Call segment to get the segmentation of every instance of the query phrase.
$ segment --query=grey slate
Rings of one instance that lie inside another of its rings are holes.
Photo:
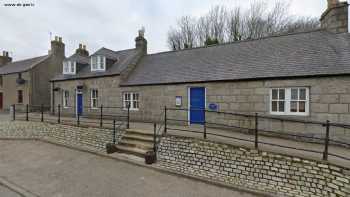
[[[44,55],[46,56],[41,56],[23,60],[12,62],[0,67],[0,75],[7,74],[24,72],[29,70],[33,68],[38,64],[45,60],[50,56],[48,55]]]
[[[121,73],[132,60],[138,56],[139,52],[137,49],[131,49],[119,51],[114,51],[109,49],[103,48],[101,48],[89,57],[83,57],[79,55],[73,55],[65,60],[76,60],[82,63],[84,62],[87,64],[75,75],[68,75],[60,74],[51,80],[52,81],[57,81],[72,80],[84,78],[99,77],[109,76],[113,75],[117,75],[121,74]],[[107,57],[109,59],[116,60],[116,61],[113,65],[106,68],[106,71],[96,71],[92,72],[91,70],[90,63],[90,57],[96,55],[103,55]]]
[[[193,49],[153,54],[143,57],[139,63],[126,80],[121,83],[125,86],[180,83],[193,82],[203,82],[227,80],[237,80],[258,79],[282,77],[314,76],[323,75],[350,74],[350,34],[335,34],[319,30],[321,31],[316,31],[269,37],[256,40],[242,41],[233,43]]]
[[[81,56],[81,55],[74,53],[76,54],[74,54],[71,56],[65,59],[65,61],[73,61],[83,64],[89,64],[90,62],[90,58],[85,56]]]

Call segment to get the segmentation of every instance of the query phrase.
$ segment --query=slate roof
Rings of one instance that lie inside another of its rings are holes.
[[[126,80],[122,82],[123,86],[143,85],[214,81],[231,80],[242,80],[310,76],[328,75],[345,74],[350,74],[350,34],[334,34],[319,30],[319,31],[308,32],[279,36],[274,36],[256,40],[244,41],[214,46],[154,54],[143,57],[139,63]]]
[[[48,55],[44,55],[46,56],[41,56],[23,60],[12,62],[0,67],[0,75],[7,74],[23,72],[30,70],[38,64],[45,60],[50,56]]]
[[[90,58],[88,57],[77,54],[73,54],[73,55],[65,59],[67,61],[75,61],[82,64],[89,64],[90,62]]]
[[[74,60],[72,59],[77,60],[81,62],[86,62],[87,65],[82,68],[76,75],[68,75],[60,74],[51,80],[52,81],[59,81],[79,79],[84,78],[88,78],[118,75],[127,67],[131,61],[138,56],[139,52],[139,51],[135,49],[131,49],[119,51],[114,51],[109,49],[103,48],[101,48],[89,57],[83,57],[79,55],[74,55],[68,58],[69,59]],[[107,66],[106,71],[99,71],[91,72],[90,63],[90,57],[94,55],[103,55],[107,57],[108,59],[117,60],[112,66]]]

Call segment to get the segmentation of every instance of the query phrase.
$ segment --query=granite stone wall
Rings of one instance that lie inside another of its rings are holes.
[[[162,138],[158,153],[158,165],[162,167],[180,172],[185,174],[197,176],[238,186],[270,193],[279,196],[306,196],[310,197],[335,196],[350,196],[350,173],[349,169],[321,162],[253,150],[245,149],[236,147],[197,139],[170,136]]]
[[[52,140],[56,142],[64,144],[77,146],[100,151],[105,151],[105,147],[107,143],[113,143],[113,131],[110,129],[106,129],[87,127],[79,127],[67,125],[36,122],[16,121],[0,121],[0,138],[10,138],[43,139]],[[121,137],[122,133],[117,131],[116,139],[117,143]]]
[[[52,88],[59,88],[59,91],[54,92],[53,100],[51,105],[55,106],[55,110],[57,113],[57,107],[60,103],[61,107],[61,113],[65,115],[74,115],[76,112],[76,92],[77,86],[83,86],[82,95],[83,93],[83,103],[84,107],[83,111],[83,115],[100,115],[100,106],[103,105],[104,107],[103,112],[106,114],[121,114],[126,112],[119,108],[109,108],[112,107],[122,107],[122,93],[119,87],[119,83],[120,79],[119,76],[111,76],[109,77],[95,78],[87,79],[73,80],[52,82]],[[91,89],[98,89],[98,108],[91,108]],[[63,107],[63,91],[69,91],[68,107]]]
[[[251,81],[229,82],[195,83],[187,84],[122,87],[122,91],[137,92],[140,94],[140,110],[131,112],[131,120],[154,121],[159,120],[159,115],[163,111],[165,106],[169,108],[188,108],[188,89],[191,87],[206,87],[206,108],[211,103],[218,104],[218,111],[249,114],[257,113],[264,115],[275,117],[309,121],[318,121],[325,122],[329,120],[332,122],[350,124],[350,77],[344,76],[338,77],[328,77],[289,79],[281,80],[265,80]],[[309,88],[310,96],[309,104],[310,112],[308,116],[299,116],[271,115],[269,111],[270,107],[270,92],[271,88],[290,88],[292,87],[305,87]],[[318,137],[325,138],[326,129],[320,125],[316,125],[264,119],[259,119],[259,126],[261,130],[273,131],[282,133],[297,134],[301,134],[313,137]],[[207,113],[206,118],[207,122],[221,124],[225,124],[252,129],[255,125],[254,118],[249,118],[237,116],[212,113]],[[332,139],[347,142],[350,140],[350,129],[331,127],[330,134]],[[187,111],[169,111],[167,114],[169,118],[184,120],[186,125],[189,115]],[[182,96],[182,106],[178,107],[174,104],[176,96]]]

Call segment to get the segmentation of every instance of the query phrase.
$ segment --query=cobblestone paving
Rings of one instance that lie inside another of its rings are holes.
[[[149,197],[224,197],[228,196],[235,197],[253,197],[254,195],[239,192],[215,186],[176,176],[161,173],[150,169],[144,168],[83,152],[38,141],[24,141],[0,140],[0,158],[4,158],[0,164],[0,171],[2,176],[31,192],[40,196],[71,197],[77,197],[81,196],[88,197],[110,197],[114,196],[129,197],[134,197],[138,196]]]

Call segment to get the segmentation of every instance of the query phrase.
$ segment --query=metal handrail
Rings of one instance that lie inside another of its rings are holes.
[[[198,131],[187,129],[181,129],[177,128],[165,127],[165,130],[169,129],[170,130],[187,132],[194,133],[203,133],[205,140],[207,135],[222,137],[237,140],[251,142],[255,143],[255,147],[257,150],[259,144],[291,149],[310,152],[316,153],[323,154],[323,160],[328,160],[329,155],[343,159],[350,160],[349,158],[335,154],[329,152],[329,143],[331,142],[343,145],[350,147],[350,144],[348,143],[330,139],[330,127],[340,127],[346,129],[350,129],[350,125],[347,124],[333,123],[327,120],[326,122],[314,121],[309,121],[292,119],[286,118],[273,117],[265,115],[260,115],[256,113],[254,115],[248,114],[235,113],[227,112],[211,111],[203,108],[187,109],[189,108],[165,108],[165,112],[168,111],[184,111],[195,110],[218,114],[230,115],[243,117],[250,118],[251,124],[255,122],[255,127],[250,128],[231,125],[220,123],[214,123],[206,121],[196,122],[203,124],[203,131]],[[287,121],[305,124],[311,124],[318,125],[322,128],[325,128],[325,137],[318,137],[299,134],[295,134],[273,131],[265,129],[259,128],[258,121],[265,121],[266,119],[270,120]],[[302,148],[293,147],[284,145],[277,144],[261,141],[258,140],[259,132],[262,132],[266,134],[274,134],[281,136],[285,136],[302,138],[307,139],[316,140],[318,141],[312,141],[310,142],[324,141],[324,151],[318,151]],[[211,132],[207,132],[207,128],[212,128],[208,126],[210,125],[221,126],[231,128],[244,129],[250,131],[254,131],[255,138],[253,140],[240,138]],[[190,120],[185,120],[173,118],[167,118],[165,115],[165,124],[167,121],[182,122],[187,122]]]

